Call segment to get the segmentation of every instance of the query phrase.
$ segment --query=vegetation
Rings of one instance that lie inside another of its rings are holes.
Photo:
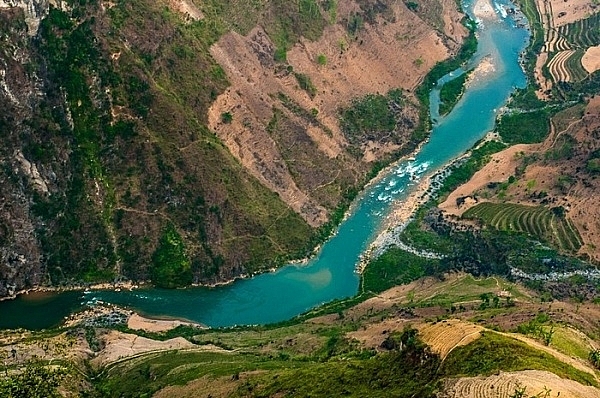
[[[461,98],[464,91],[464,87],[470,73],[466,72],[455,78],[451,80],[443,85],[440,91],[440,104],[439,111],[440,115],[444,115],[450,112]]]
[[[549,123],[550,113],[546,110],[538,110],[529,112],[520,112],[503,115],[500,119],[498,124],[496,130],[500,135],[503,141],[508,144],[527,143],[538,143],[543,141],[549,133]]]
[[[585,54],[585,50],[581,49],[577,49],[566,61],[565,67],[573,81],[580,81],[584,79],[590,74],[584,69],[581,61],[584,54]]]
[[[321,66],[325,66],[327,63],[327,57],[323,54],[319,54],[316,59],[318,64]]]
[[[599,349],[595,349],[591,351],[590,350],[589,356],[588,358],[592,365],[598,369],[600,369],[600,351]]]
[[[497,141],[488,141],[472,150],[466,161],[460,163],[455,167],[453,167],[450,174],[444,179],[442,187],[438,192],[439,198],[443,198],[455,189],[460,185],[466,182],[482,167],[490,161],[491,155],[506,148],[506,145]]]
[[[151,280],[158,287],[171,288],[189,285],[192,281],[192,276],[191,263],[187,255],[184,243],[181,237],[172,224],[169,224],[165,230],[152,257]]]
[[[465,24],[469,29],[469,35],[466,39],[458,54],[452,59],[436,64],[432,69],[425,77],[423,81],[416,91],[417,96],[422,105],[427,109],[429,108],[429,94],[431,90],[437,83],[440,78],[453,71],[459,68],[474,55],[477,49],[477,40],[475,34],[475,26],[473,21],[466,20]]]
[[[531,36],[528,47],[525,52],[525,70],[528,77],[528,82],[535,82],[533,74],[537,57],[544,45],[545,34],[541,20],[541,17],[537,8],[537,4],[535,0],[518,0],[517,3],[527,19],[531,30]],[[525,90],[519,90],[517,95],[512,98],[520,98],[522,102],[525,99],[533,103],[542,103],[537,98],[535,94],[536,88],[534,84],[530,83]]]
[[[390,332],[381,345],[382,352],[364,349],[344,336],[345,332],[354,328],[341,318],[333,325],[306,323],[269,329],[263,328],[236,330],[208,331],[193,338],[200,344],[218,344],[230,352],[190,351],[146,355],[131,361],[117,362],[104,371],[97,385],[99,396],[149,396],[165,386],[174,385],[182,386],[191,381],[201,379],[210,391],[210,385],[225,386],[232,396],[266,397],[283,395],[306,396],[365,396],[432,397],[439,392],[444,378],[482,375],[486,376],[502,371],[516,371],[528,369],[545,370],[586,385],[597,385],[594,377],[522,342],[490,331],[483,332],[480,338],[467,345],[453,349],[444,361],[420,340],[417,330],[409,327],[400,332]]]
[[[269,36],[273,41],[276,47],[274,54],[275,61],[280,62],[286,62],[287,57],[287,53],[300,37],[304,37],[310,40],[316,40],[321,37],[323,30],[327,23],[323,17],[320,7],[315,0],[301,0],[296,3],[291,3],[284,0],[276,0],[270,6],[268,19],[264,25],[265,29]]]
[[[237,392],[237,396],[269,397],[278,395],[315,396],[387,397],[391,396],[400,397],[418,396],[423,397],[433,397],[437,386],[436,370],[440,362],[439,357],[431,352],[416,336],[416,330],[408,329],[397,336],[397,345],[400,349],[364,360],[330,361],[324,364],[317,364],[309,367],[284,371],[265,377],[260,377],[243,384]]]
[[[60,367],[50,368],[39,362],[35,361],[27,362],[25,367],[9,377],[0,377],[0,396],[6,398],[58,398],[63,396],[58,389],[66,375],[66,371]]]
[[[369,292],[378,293],[398,285],[407,284],[424,276],[436,274],[439,264],[439,260],[431,260],[409,253],[397,248],[392,248],[369,263],[362,275],[363,281],[363,290]]]
[[[597,14],[593,14],[587,18],[578,20],[574,22],[558,27],[558,33],[560,36],[565,38],[571,48],[586,48],[595,46],[600,44],[600,32],[597,28],[600,23],[600,16]]]
[[[40,40],[34,43],[39,65],[52,83],[39,117],[31,121],[33,133],[19,141],[29,142],[26,156],[57,174],[59,194],[35,198],[32,211],[44,225],[39,234],[52,283],[112,281],[117,275],[135,280],[144,280],[157,270],[152,256],[167,220],[175,227],[185,245],[195,281],[213,282],[222,275],[233,276],[239,272],[254,272],[280,264],[288,258],[305,255],[316,232],[279,198],[248,173],[206,126],[208,107],[227,86],[226,74],[210,55],[209,47],[230,29],[246,35],[262,19],[272,38],[278,36],[285,50],[302,36],[318,38],[325,24],[317,4],[309,0],[294,4],[282,1],[266,4],[256,1],[242,3],[208,1],[203,4],[204,20],[182,24],[181,16],[158,4],[135,0],[117,3],[104,13],[96,2],[83,2],[71,10],[53,8],[40,27]],[[343,187],[354,186],[357,178],[341,176]],[[221,123],[233,123],[233,113],[220,114]],[[333,209],[337,204],[335,192],[327,197]],[[309,91],[315,90],[308,79],[299,77]],[[181,279],[191,280],[186,270]]]
[[[400,89],[388,91],[386,96],[375,94],[371,94],[353,101],[350,107],[341,110],[341,126],[344,133],[349,142],[353,144],[359,144],[369,139],[378,141],[384,140],[393,141],[400,138],[398,134],[393,134],[399,123],[413,123],[408,120],[403,120],[400,118],[402,109],[406,104],[404,97]],[[409,128],[414,126],[408,125]]]
[[[546,346],[550,345],[552,341],[555,331],[555,325],[551,321],[549,316],[543,312],[539,312],[535,318],[525,323],[518,325],[517,332],[527,335],[531,335],[543,341]]]
[[[311,99],[313,99],[317,93],[317,89],[316,88],[312,82],[309,76],[305,74],[299,73],[294,72],[294,75],[301,89],[307,92]]]
[[[593,175],[600,173],[600,150],[596,150],[590,154],[587,160],[585,168],[587,172]]]
[[[221,121],[226,124],[230,124],[233,120],[233,116],[231,112],[225,112],[221,114]]]

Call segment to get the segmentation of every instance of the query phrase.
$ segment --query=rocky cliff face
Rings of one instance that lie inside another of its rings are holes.
[[[166,285],[220,281],[274,266],[290,256],[304,256],[328,229],[321,226],[331,218],[337,205],[354,192],[375,160],[384,158],[410,141],[411,130],[417,124],[416,99],[408,92],[433,63],[455,51],[462,33],[456,11],[438,20],[439,27],[401,6],[378,2],[381,15],[367,16],[369,2],[360,1],[334,14],[331,5],[304,0],[299,11],[282,1],[248,5],[182,1],[90,1],[85,4],[55,1],[1,0],[0,5],[0,149],[0,296],[38,285],[108,281],[120,278],[161,281]],[[403,123],[394,122],[385,140],[374,132],[349,138],[339,124],[340,111],[353,106],[353,98],[398,87],[405,88],[403,95],[386,101]],[[405,58],[401,68],[418,70],[406,79],[384,70],[392,55],[380,52],[397,41],[410,42],[409,32],[414,32],[424,51]],[[359,76],[377,59],[379,81]],[[343,88],[355,80],[347,77],[353,69],[358,86]],[[346,29],[350,23],[358,24],[352,33]],[[326,60],[314,63],[321,51]],[[456,31],[454,41],[446,30]],[[343,50],[338,57],[332,46]]]
[[[19,8],[23,10],[24,14],[24,20],[28,28],[27,33],[30,37],[36,35],[41,21],[48,13],[50,4],[51,3],[55,6],[59,6],[60,0],[58,2],[46,0],[0,0],[0,9]]]
[[[0,7],[12,7],[6,10],[0,9],[0,31],[4,32],[0,48],[0,110],[0,132],[3,144],[0,149],[3,167],[0,177],[1,192],[0,197],[1,209],[0,220],[0,296],[7,295],[24,286],[42,283],[44,272],[41,259],[40,243],[36,236],[35,222],[30,218],[31,204],[30,196],[35,192],[47,192],[49,187],[35,164],[31,164],[23,155],[18,132],[30,130],[26,123],[27,119],[35,112],[40,94],[41,82],[37,74],[28,75],[23,66],[31,62],[31,55],[27,50],[27,26],[24,22],[24,11],[20,8],[12,8],[13,4],[1,2]],[[19,4],[35,13],[35,4]]]

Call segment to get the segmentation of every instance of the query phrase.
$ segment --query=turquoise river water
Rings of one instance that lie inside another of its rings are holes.
[[[25,327],[35,329],[49,327],[60,323],[64,317],[84,304],[99,300],[133,309],[148,316],[183,318],[213,327],[269,323],[286,320],[323,303],[355,295],[358,291],[359,279],[355,269],[361,255],[380,231],[383,223],[395,202],[403,200],[417,185],[420,179],[438,170],[466,151],[492,129],[499,108],[503,106],[515,87],[524,87],[526,80],[519,63],[519,56],[527,44],[529,33],[515,18],[525,22],[523,15],[506,13],[505,9],[514,6],[504,0],[493,2],[496,18],[480,23],[478,32],[479,48],[467,68],[477,65],[485,56],[494,66],[494,70],[475,79],[469,86],[461,100],[450,114],[442,118],[437,117],[437,91],[432,92],[432,114],[436,121],[429,142],[425,144],[413,160],[401,161],[367,186],[352,206],[348,215],[335,234],[307,264],[286,266],[276,271],[237,281],[231,284],[214,288],[201,287],[175,290],[145,289],[118,292],[112,291],[72,292],[44,295],[34,300],[26,295],[0,303],[0,328]],[[472,14],[474,5],[470,1],[464,3],[465,9]],[[457,71],[441,79],[440,84],[461,73]]]

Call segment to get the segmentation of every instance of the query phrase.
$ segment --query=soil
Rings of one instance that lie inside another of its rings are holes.
[[[204,18],[204,16],[198,7],[190,0],[167,0],[169,7],[174,10],[181,14],[183,20],[189,23],[200,20]]]
[[[153,397],[156,398],[189,398],[206,397],[221,398],[230,397],[232,393],[236,390],[241,383],[248,378],[249,373],[245,372],[239,374],[239,379],[234,382],[230,376],[225,377],[215,378],[208,376],[204,376],[198,379],[192,381],[182,386],[169,386],[157,392]]]
[[[600,46],[594,46],[596,47],[591,47],[587,49],[581,61],[583,66],[588,73],[592,73],[600,69]]]
[[[192,326],[201,327],[203,326],[196,323],[180,321],[181,320],[160,320],[145,318],[135,313],[130,316],[127,323],[128,328],[134,330],[142,330],[150,332],[162,332],[167,331],[182,325],[187,326]]]
[[[481,336],[481,331],[485,329],[475,324],[466,322],[456,319],[451,319],[438,322],[422,324],[417,327],[424,342],[430,346],[433,351],[437,353],[444,359],[455,348],[466,345],[476,340]]]
[[[491,160],[482,168],[476,172],[468,182],[460,186],[449,195],[438,207],[446,213],[458,216],[461,216],[466,210],[480,202],[478,192],[483,189],[491,182],[504,182],[515,173],[515,169],[520,163],[520,159],[523,155],[535,152],[539,145],[532,145],[520,144],[508,148],[491,156]],[[457,200],[466,197],[466,200]]]
[[[599,10],[592,0],[544,0],[544,2],[551,4],[551,15],[553,27],[559,27],[588,17]],[[543,0],[539,0],[538,3]]]
[[[102,366],[112,363],[124,358],[129,358],[136,355],[157,351],[193,348],[198,347],[182,337],[175,338],[164,341],[159,341],[131,334],[124,333],[116,331],[108,331],[106,334],[100,337],[104,347],[91,362],[95,365]],[[211,346],[206,349],[219,349]]]

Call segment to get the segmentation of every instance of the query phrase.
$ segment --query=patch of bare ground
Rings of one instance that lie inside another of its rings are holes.
[[[233,32],[225,35],[211,47],[211,54],[224,69],[231,84],[228,90],[218,97],[209,110],[209,125],[246,168],[314,226],[322,224],[327,218],[327,209],[339,200],[343,185],[354,185],[369,168],[368,163],[398,149],[398,144],[366,142],[362,149],[365,158],[358,160],[346,151],[348,144],[338,124],[340,108],[349,105],[352,99],[372,93],[386,94],[392,88],[414,89],[431,67],[457,50],[458,42],[466,34],[454,1],[443,1],[444,30],[451,38],[443,36],[407,8],[403,2],[394,2],[392,6],[393,18],[364,26],[356,38],[349,35],[341,22],[327,26],[321,38],[313,42],[303,39],[286,54],[289,66],[274,63],[274,44],[261,27],[256,27],[245,37]],[[308,77],[316,89],[313,96],[301,89],[293,73],[300,73]],[[339,3],[338,14],[341,18],[358,7],[354,1]],[[229,121],[222,118],[225,112],[232,116]],[[409,137],[410,127],[400,134]],[[410,103],[417,100],[407,93]],[[311,159],[301,158],[308,151]]]
[[[169,386],[159,391],[152,396],[155,398],[190,398],[205,397],[222,398],[229,397],[248,376],[247,372],[239,373],[239,379],[233,381],[231,376],[217,378],[209,376],[204,376],[198,379],[192,381],[183,386]]]
[[[501,372],[497,375],[485,377],[471,377],[448,380],[445,385],[444,392],[439,396],[445,398],[500,398],[512,396],[517,389],[525,387],[526,396],[541,396],[550,389],[552,397],[579,398],[600,398],[600,390],[591,386],[586,386],[574,381],[561,378],[550,372],[534,370],[527,370],[517,372]]]
[[[598,7],[593,0],[542,0],[551,5],[551,13],[550,17],[552,17],[553,27],[559,27],[586,18],[595,13],[598,12]]]
[[[552,81],[544,76],[542,72],[542,68],[548,60],[548,52],[543,52],[536,58],[536,64],[534,70],[534,77],[539,88],[536,91],[536,96],[541,100],[549,100],[549,94],[552,88]]]
[[[600,69],[600,46],[597,46],[588,48],[582,58],[581,62],[584,68],[587,72],[591,74]]]
[[[539,145],[537,144],[522,144],[515,145],[493,155],[488,163],[482,168],[474,174],[470,180],[453,191],[438,207],[448,214],[459,216],[463,214],[466,210],[478,203],[481,199],[479,194],[480,190],[485,189],[490,182],[505,181],[515,173],[515,168],[520,164],[522,156],[535,152]]]
[[[600,148],[600,97],[592,97],[584,108],[577,106],[559,113],[552,120],[551,132],[545,141],[540,144],[514,146],[493,155],[492,160],[473,176],[471,180],[454,191],[440,207],[449,214],[460,215],[470,207],[483,200],[500,201],[486,187],[489,182],[503,182],[516,173],[517,168],[521,169],[516,183],[510,185],[506,191],[503,201],[533,205],[544,205],[550,207],[563,207],[582,238],[583,245],[577,254],[589,256],[593,261],[600,261],[600,178],[586,169],[586,165],[592,153]],[[457,198],[470,197],[461,206],[457,206]]]
[[[198,347],[181,337],[174,338],[164,341],[159,341],[131,334],[110,330],[100,337],[103,347],[102,349],[91,362],[95,366],[101,367],[125,358],[152,352],[179,349],[185,349]],[[218,347],[206,347],[206,349],[213,349],[220,350]]]
[[[396,318],[386,319],[380,322],[376,322],[365,326],[359,330],[347,333],[345,337],[359,341],[364,347],[371,349],[379,349],[384,341],[389,335],[391,333],[396,332],[400,332],[409,325],[414,326],[412,322],[408,320],[394,317]]]
[[[142,330],[150,332],[162,332],[167,331],[182,325],[187,326],[192,326],[203,327],[200,325],[192,322],[188,322],[177,320],[162,320],[152,319],[146,318],[134,313],[129,318],[127,322],[128,328],[134,330]]]
[[[192,0],[166,0],[169,7],[180,14],[182,18],[185,22],[189,23],[200,20],[204,18],[204,16],[200,9],[196,6]]]

